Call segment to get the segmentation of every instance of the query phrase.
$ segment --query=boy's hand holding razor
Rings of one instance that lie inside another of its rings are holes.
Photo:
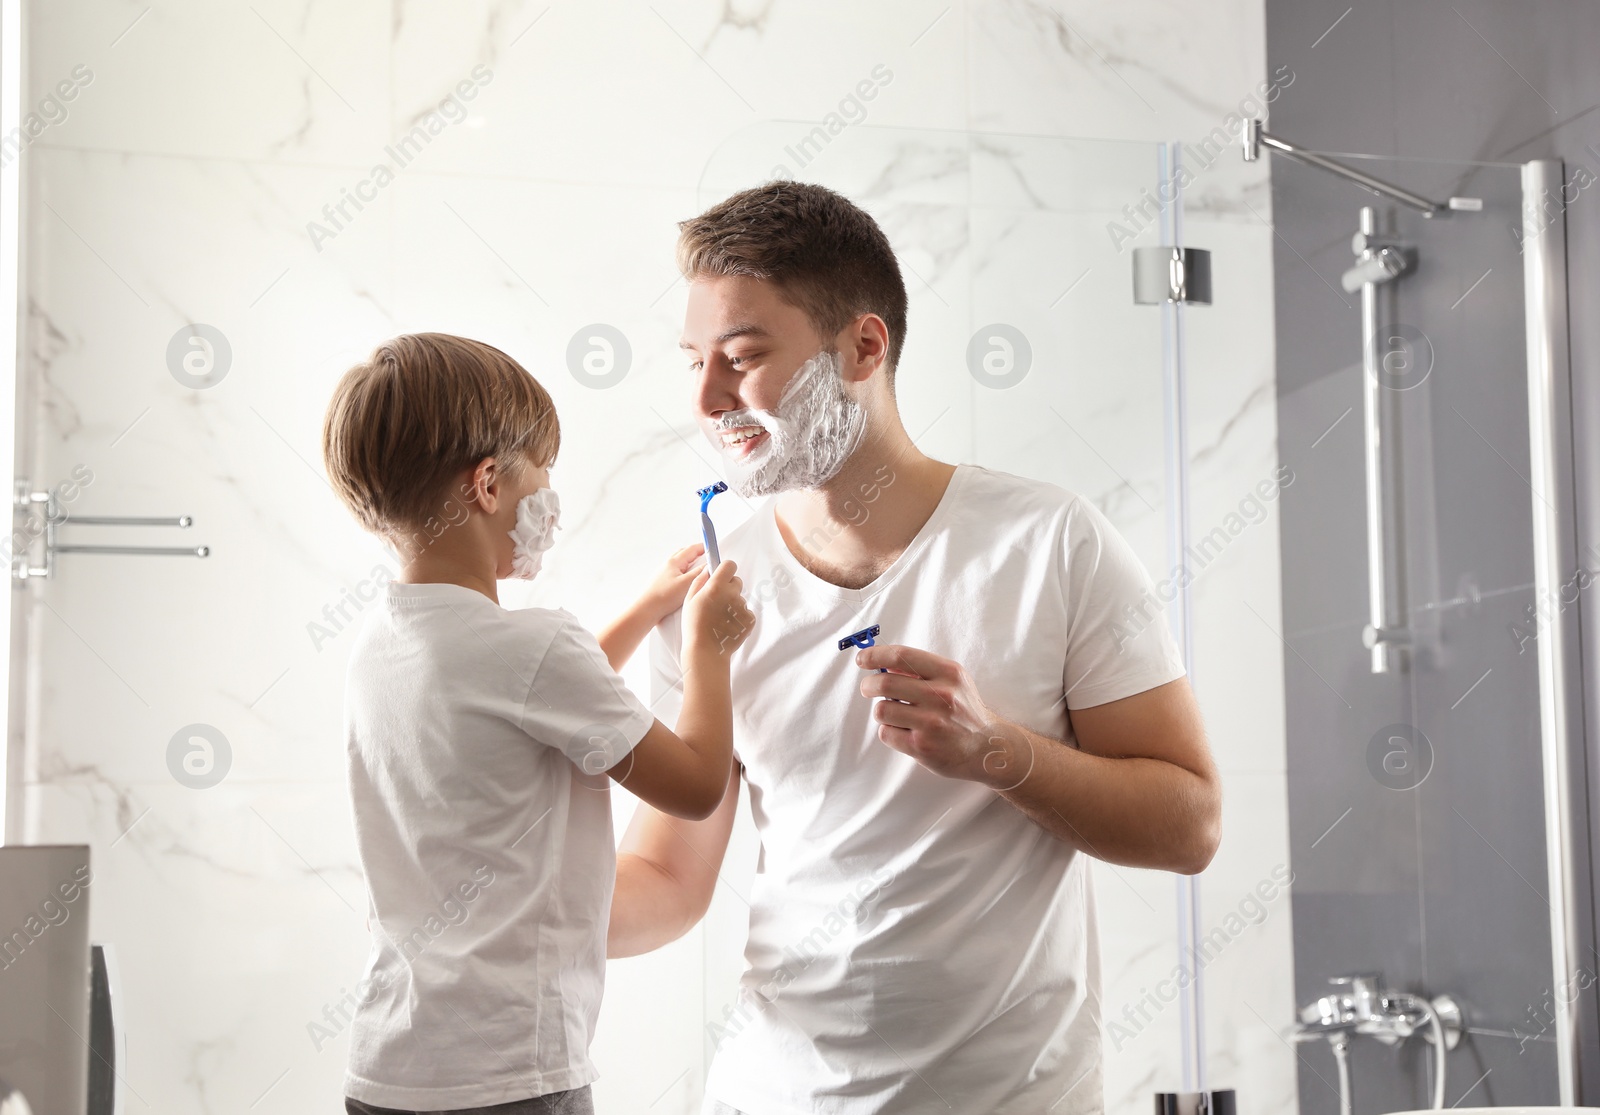
[[[607,772],[620,784],[660,810],[683,819],[699,820],[711,814],[722,799],[732,764],[732,713],[730,689],[730,655],[753,628],[754,616],[744,602],[734,562],[724,560],[715,571],[698,570],[687,589],[683,607],[682,704],[675,731],[658,721],[623,761]]]
[[[696,585],[710,585],[704,560],[705,546],[695,542],[673,553],[637,601],[598,634],[598,642],[614,669],[620,670],[652,630],[673,613],[683,607]],[[726,653],[736,648],[743,640],[754,620],[740,595],[741,584],[731,570],[714,591],[715,601],[708,600],[701,607],[716,607],[712,642]],[[685,640],[689,637],[689,616],[685,613]]]
[[[694,543],[679,550],[672,554],[641,597],[639,606],[653,617],[652,627],[683,606],[689,590],[704,567],[704,544]]]
[[[742,581],[736,575],[736,564],[730,560],[724,560],[713,570],[701,570],[691,583],[684,606],[683,647],[685,671],[701,657],[720,659],[725,667],[732,651],[742,644],[754,625],[755,617],[742,596]]]

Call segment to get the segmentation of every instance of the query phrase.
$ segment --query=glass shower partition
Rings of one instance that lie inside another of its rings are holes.
[[[1297,999],[1303,1005],[1335,992],[1328,980],[1370,974],[1391,990],[1453,1000],[1465,1030],[1446,1058],[1446,1105],[1572,1104],[1580,1029],[1593,1036],[1593,956],[1579,947],[1587,929],[1583,829],[1584,770],[1571,742],[1575,603],[1597,555],[1577,556],[1574,541],[1563,319],[1560,167],[1344,158],[1361,170],[1436,200],[1465,199],[1430,217],[1283,158],[1273,166],[1280,318],[1305,325],[1278,341],[1280,455],[1297,477],[1284,496],[1283,560]],[[1358,1110],[1400,1110],[1429,1106],[1434,1083],[1431,1047],[1419,1037],[1393,1046],[1358,1037],[1349,1044],[1349,1071]],[[1338,1112],[1335,1058],[1321,1039],[1302,1047],[1301,1111]],[[1368,292],[1377,321],[1369,360],[1362,361],[1362,302],[1358,252],[1387,246],[1399,271]]]
[[[1130,542],[1156,581],[1174,567],[1183,461],[1174,451],[1180,417],[1172,383],[1182,355],[1177,313],[1133,301],[1133,250],[1171,242],[1178,206],[1168,147],[1158,143],[857,126],[830,130],[813,122],[768,121],[736,133],[705,167],[696,203],[699,207],[769,178],[791,178],[828,185],[864,205],[886,230],[897,252],[911,300],[909,337],[897,377],[897,394],[906,428],[922,450],[942,460],[970,462],[1056,484],[1092,501]],[[1193,925],[1192,888],[1167,874],[1093,862],[1093,889],[1100,929],[1106,1096],[1109,1110],[1148,1109],[1152,1093],[1201,1087],[1200,972],[1180,994],[1150,997],[1185,962],[1184,925]],[[744,910],[735,904],[707,923],[707,1018],[720,1018],[732,997],[744,935]],[[735,837],[734,859],[753,833],[742,827]],[[1169,622],[1179,623],[1181,603],[1168,606]]]

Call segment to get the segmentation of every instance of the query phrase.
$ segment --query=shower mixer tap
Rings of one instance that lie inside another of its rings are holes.
[[[1295,1040],[1311,1040],[1339,1030],[1375,1037],[1386,1044],[1396,1044],[1428,1024],[1427,1013],[1430,1009],[1438,1014],[1445,1034],[1447,1050],[1458,1045],[1461,1031],[1461,1014],[1459,1006],[1450,996],[1442,995],[1430,1001],[1410,993],[1381,989],[1381,975],[1372,972],[1338,977],[1329,980],[1336,992],[1320,998],[1302,1010]]]
[[[1346,1049],[1354,1036],[1370,1036],[1389,1046],[1396,1046],[1420,1030],[1434,1048],[1433,1108],[1442,1109],[1445,1074],[1444,1054],[1458,1046],[1462,1031],[1462,1013],[1458,1003],[1446,994],[1429,999],[1413,993],[1382,988],[1382,976],[1376,973],[1358,973],[1330,979],[1334,991],[1302,1009],[1293,1037],[1297,1043],[1326,1038],[1330,1043],[1340,1070],[1341,1111],[1348,1115],[1350,1108],[1350,1082]]]

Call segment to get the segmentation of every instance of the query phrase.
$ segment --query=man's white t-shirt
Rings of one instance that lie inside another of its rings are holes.
[[[841,638],[876,623],[879,643],[917,647],[962,663],[995,713],[1050,738],[1074,741],[1067,712],[1134,695],[1185,675],[1146,571],[1110,522],[1089,501],[1046,483],[962,464],[927,523],[891,567],[860,591],[837,587],[804,570],[779,536],[771,502],[722,542],[721,553],[736,560],[757,625],[732,658],[736,746],[762,847],[751,894],[746,969],[733,1013],[711,1027],[719,1042],[706,1087],[708,1096],[750,1115],[896,1115],[946,1110],[989,1115],[1085,1115],[1102,1111],[1099,962],[1089,863],[983,785],[941,777],[881,742],[853,651],[839,651]],[[680,612],[652,643],[653,699],[679,687]],[[874,501],[895,499],[892,473],[883,470],[848,514],[871,515]]]
[[[422,1111],[494,1105],[584,1086],[598,1076],[588,1054],[603,987],[604,943],[616,863],[606,770],[628,754],[655,719],[612,670],[594,638],[563,610],[506,610],[480,593],[454,584],[389,584],[379,606],[369,609],[349,663],[346,702],[348,771],[360,857],[367,881],[373,946],[365,977],[354,990],[346,1094],[371,1105]]]

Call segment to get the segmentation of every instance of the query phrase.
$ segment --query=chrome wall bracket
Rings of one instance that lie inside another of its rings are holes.
[[[1158,246],[1133,249],[1133,274],[1134,300],[1136,304],[1147,305],[1173,302],[1206,306],[1212,304],[1211,253],[1207,249]]]
[[[60,528],[67,524],[106,526],[171,527],[186,529],[193,525],[192,517],[95,516],[70,514],[54,490],[35,491],[26,479],[20,479],[14,492],[13,529],[9,545],[13,580],[17,582],[54,576],[56,554],[69,553],[116,555],[208,557],[209,546],[145,546],[60,543],[57,537]],[[40,550],[41,561],[35,565],[33,552]]]

